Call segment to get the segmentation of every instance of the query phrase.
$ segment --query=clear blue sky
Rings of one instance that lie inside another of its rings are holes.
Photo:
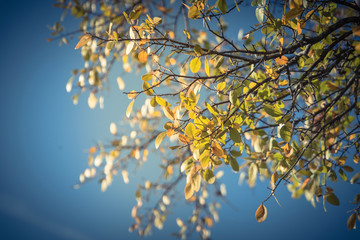
[[[118,176],[107,192],[102,193],[98,184],[94,181],[77,190],[73,190],[72,185],[77,182],[79,174],[87,167],[87,155],[86,150],[98,140],[110,140],[109,122],[121,120],[129,100],[117,89],[112,90],[105,98],[105,109],[89,110],[85,96],[80,98],[79,105],[74,107],[65,88],[71,69],[82,66],[80,54],[74,50],[75,41],[68,46],[58,47],[57,42],[47,43],[46,39],[49,35],[46,25],[56,23],[62,11],[52,8],[52,1],[2,1],[0,10],[1,40],[1,81],[0,108],[1,116],[0,133],[1,145],[0,192],[0,239],[128,239],[138,239],[137,234],[128,232],[128,228],[132,222],[130,211],[135,202],[134,195],[136,184],[144,180],[140,175],[131,179],[127,186]],[[220,239],[360,239],[359,230],[350,232],[346,229],[347,210],[353,208],[349,202],[353,197],[353,192],[360,189],[341,184],[336,188],[341,204],[340,208],[327,205],[328,212],[324,213],[321,202],[315,209],[303,198],[294,201],[284,186],[280,190],[278,196],[281,208],[272,200],[267,204],[268,218],[263,224],[257,224],[254,213],[259,204],[267,195],[266,184],[258,184],[255,189],[249,189],[246,185],[240,186],[236,184],[238,177],[235,173],[229,173],[225,180],[232,184],[228,184],[229,201],[238,207],[238,213],[223,203],[220,212],[220,221],[212,229],[212,238]],[[178,230],[175,221],[176,213],[184,216],[192,211],[183,204],[174,209],[174,216],[170,217],[163,231],[154,230],[150,239],[169,239],[169,233]],[[136,87],[128,84],[128,91]]]

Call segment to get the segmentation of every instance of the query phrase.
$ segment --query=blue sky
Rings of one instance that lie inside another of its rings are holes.
[[[0,97],[1,122],[0,126],[1,138],[0,211],[0,239],[138,239],[137,234],[128,232],[128,228],[132,222],[130,211],[135,202],[134,195],[136,184],[144,180],[142,176],[134,176],[126,186],[119,176],[106,192],[102,193],[98,184],[94,181],[77,190],[72,189],[72,185],[77,182],[79,174],[87,167],[87,155],[86,150],[98,140],[110,140],[109,123],[122,119],[129,100],[117,88],[105,95],[105,109],[89,109],[85,97],[81,98],[77,106],[73,105],[70,96],[64,89],[72,69],[82,65],[80,54],[74,50],[75,41],[67,46],[58,47],[58,42],[47,43],[46,39],[50,33],[45,26],[57,22],[62,11],[53,8],[51,1],[2,1],[0,23],[2,31],[0,48],[2,62],[0,66],[2,90]],[[213,239],[271,239],[275,238],[308,239],[353,239],[360,236],[359,231],[349,232],[346,228],[347,211],[353,207],[349,202],[358,188],[340,183],[336,188],[341,204],[340,208],[327,205],[328,212],[324,213],[321,202],[315,209],[303,198],[294,201],[284,186],[280,188],[278,198],[283,207],[278,206],[274,200],[267,202],[268,218],[262,225],[257,223],[254,216],[255,211],[259,204],[267,195],[266,184],[258,184],[255,189],[237,185],[238,175],[229,172],[225,178],[228,183],[229,202],[237,206],[238,213],[223,203],[220,212],[220,221],[212,229]],[[166,223],[163,231],[154,230],[150,239],[169,239],[169,233],[178,230],[175,223],[176,213],[184,216],[192,211],[184,204],[180,204]],[[136,85],[127,84],[127,90],[132,90]]]

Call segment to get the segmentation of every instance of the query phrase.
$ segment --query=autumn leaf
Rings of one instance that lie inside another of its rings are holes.
[[[185,135],[181,134],[179,134],[178,137],[179,141],[185,144],[188,144],[190,141]]]
[[[356,215],[357,215],[355,211],[354,213],[350,215],[347,221],[347,226],[348,230],[350,230],[354,229],[356,221]]]
[[[146,63],[147,61],[147,59],[148,55],[146,51],[142,50],[138,55],[139,61],[142,63]]]
[[[82,36],[80,40],[77,44],[75,48],[75,50],[80,48],[86,44],[91,40],[92,36],[89,34],[85,34],[87,35]]]
[[[256,211],[255,216],[257,221],[260,223],[264,221],[265,221],[265,220],[267,216],[267,211],[266,207],[262,204],[261,204]]]
[[[283,55],[284,56],[279,57],[275,59],[275,62],[280,65],[284,65],[288,63],[288,58],[287,57]]]
[[[196,73],[200,70],[201,66],[201,62],[200,58],[195,58],[191,60],[190,64],[190,68],[191,72]]]

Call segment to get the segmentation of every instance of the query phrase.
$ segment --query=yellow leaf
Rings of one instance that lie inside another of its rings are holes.
[[[210,76],[210,72],[209,63],[206,57],[205,58],[205,72],[207,76]]]
[[[135,100],[133,99],[128,106],[126,112],[126,116],[129,117],[132,111],[132,110],[134,103]]]
[[[192,19],[196,19],[200,17],[200,12],[197,6],[194,5],[190,7],[188,13],[188,18]]]
[[[77,44],[75,48],[76,49],[80,48],[86,44],[91,40],[92,36],[89,34],[85,34],[87,35],[82,36],[80,40]]]
[[[156,138],[155,141],[155,145],[156,149],[158,149],[166,134],[166,132],[164,132],[160,133]]]
[[[284,81],[279,82],[279,86],[284,86],[288,85],[288,81],[286,80],[282,80]]]
[[[285,56],[282,56],[277,58],[276,57],[275,62],[280,65],[284,65],[287,64],[288,60],[289,59]]]
[[[283,19],[285,23],[289,20],[294,18],[298,16],[303,12],[303,8],[301,7],[296,7],[298,8],[294,8],[288,11],[283,17]]]
[[[165,116],[171,120],[174,121],[175,119],[174,113],[173,113],[169,107],[163,107],[163,111]]]
[[[128,94],[128,98],[130,99],[134,99],[137,95],[136,91],[134,90],[133,90]]]
[[[190,68],[191,72],[196,73],[200,70],[201,66],[201,62],[200,58],[195,58],[191,60],[190,64]]]
[[[142,63],[146,63],[147,62],[147,58],[148,56],[147,52],[143,50],[144,51],[141,51],[138,55],[139,61]]]
[[[261,204],[258,209],[257,209],[255,214],[256,220],[260,223],[264,221],[266,219],[267,215],[267,211],[266,207],[262,204]]]
[[[185,199],[190,199],[192,196],[194,192],[194,189],[191,183],[192,182],[190,182],[186,184],[184,191],[185,195]]]

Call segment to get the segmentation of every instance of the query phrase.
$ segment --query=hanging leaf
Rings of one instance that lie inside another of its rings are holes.
[[[215,182],[215,178],[214,173],[209,169],[207,169],[204,171],[203,178],[207,183],[212,184]]]
[[[140,78],[144,81],[149,81],[153,78],[153,74],[152,73],[148,73],[144,75]]]
[[[89,34],[85,34],[87,35],[82,36],[80,40],[77,44],[75,48],[75,50],[80,48],[86,44],[91,40],[92,36]]]
[[[186,184],[185,187],[184,191],[185,195],[185,199],[190,199],[192,196],[194,192],[194,188],[192,184],[190,183],[192,182],[190,182]]]
[[[236,172],[240,171],[239,170],[239,165],[236,159],[232,157],[230,157],[230,160],[229,158],[231,168]]]
[[[128,106],[126,112],[126,116],[129,118],[132,111],[132,110],[134,103],[135,99],[133,99]]]
[[[348,230],[351,230],[355,228],[356,219],[356,215],[357,215],[355,211],[354,213],[350,215],[347,221],[347,226]]]
[[[263,107],[264,111],[268,114],[273,117],[278,117],[282,116],[282,112],[280,108],[279,107],[275,107],[270,105],[264,104]]]
[[[230,132],[230,136],[231,140],[232,140],[236,143],[240,143],[241,141],[241,136],[239,132],[238,131],[238,130],[231,128],[229,132]]]
[[[181,134],[179,134],[178,137],[179,141],[185,144],[188,144],[190,141],[185,135]]]
[[[200,58],[195,58],[191,60],[190,65],[190,70],[194,73],[196,73],[200,70],[201,66],[201,62]]]
[[[328,202],[333,205],[338,206],[339,206],[340,203],[338,198],[337,197],[334,193],[331,193],[327,194],[326,198],[327,202]]]
[[[143,83],[143,87],[142,85],[144,93],[149,96],[152,96],[154,92],[149,83],[145,81]]]
[[[207,58],[205,58],[205,72],[207,76],[210,76],[210,71],[209,64]]]
[[[265,10],[263,7],[259,7],[257,8],[256,9],[255,13],[257,20],[260,22],[258,23],[263,23],[264,18],[264,14]]]
[[[125,54],[128,55],[129,55],[133,48],[135,44],[134,41],[131,41],[127,44]]]
[[[200,17],[200,12],[196,5],[194,5],[190,7],[188,13],[188,17],[191,19],[196,19]]]
[[[161,143],[166,135],[166,132],[162,132],[156,137],[155,142],[155,148],[158,149]]]
[[[138,55],[138,58],[141,63],[146,63],[147,61],[148,53],[146,51],[142,50]]]
[[[262,204],[261,204],[256,211],[255,215],[256,219],[259,223],[263,222],[266,219],[267,215],[267,211],[266,207]]]
[[[137,95],[136,91],[134,90],[130,91],[130,93],[128,94],[128,98],[130,99],[134,99]]]
[[[224,14],[228,13],[227,12],[227,7],[226,0],[218,0],[218,7],[220,11]]]
[[[224,154],[223,150],[220,145],[220,144],[214,141],[211,148],[212,152],[215,156],[222,157]]]

